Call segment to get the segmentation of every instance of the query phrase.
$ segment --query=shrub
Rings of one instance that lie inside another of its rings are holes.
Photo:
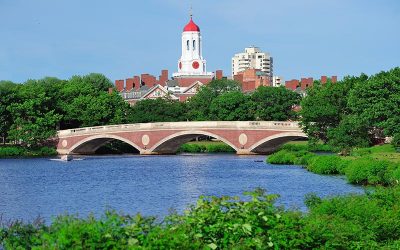
[[[323,155],[321,156],[316,156],[314,157],[308,162],[307,169],[312,172],[319,174],[338,174],[340,173],[339,169],[341,160],[339,156],[333,155]]]
[[[0,147],[0,157],[4,158],[7,157],[19,157],[25,155],[26,151],[24,148],[15,146],[11,146],[7,147]]]
[[[296,159],[296,156],[294,152],[289,151],[285,149],[283,149],[267,157],[267,162],[273,164],[286,164],[293,165]]]
[[[378,185],[376,184],[386,185],[391,184],[387,176],[388,176],[387,172],[393,168],[393,163],[383,160],[376,160],[372,158],[365,157],[365,158],[356,159],[350,162],[346,168],[345,173],[347,178],[350,183],[359,184],[367,184]]]

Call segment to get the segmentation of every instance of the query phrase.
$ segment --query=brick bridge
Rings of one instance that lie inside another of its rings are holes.
[[[204,121],[200,122],[177,122],[155,123],[131,124],[116,125],[92,127],[64,130],[58,132],[59,141],[57,147],[58,153],[63,155],[72,154],[94,154],[97,149],[109,142],[113,140],[117,140],[122,141],[134,147],[142,154],[174,154],[178,150],[179,146],[194,139],[199,136],[209,136],[222,141],[232,147],[239,154],[266,154],[275,150],[280,145],[289,141],[301,138],[306,138],[306,136],[299,127],[298,122],[260,121]]]

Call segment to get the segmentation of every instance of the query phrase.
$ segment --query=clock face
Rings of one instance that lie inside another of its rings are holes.
[[[179,69],[182,69],[182,64],[183,63],[179,62]]]
[[[192,64],[192,66],[194,69],[198,69],[199,67],[199,63],[196,61],[195,60]]]

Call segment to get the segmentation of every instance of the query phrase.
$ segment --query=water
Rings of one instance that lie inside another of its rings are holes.
[[[306,211],[304,203],[304,195],[311,192],[324,196],[349,193],[363,193],[363,188],[350,185],[341,177],[324,176],[313,174],[299,167],[270,165],[263,162],[256,162],[265,160],[265,156],[207,155],[182,155],[178,156],[136,156],[88,157],[81,161],[63,162],[52,161],[48,159],[12,159],[0,160],[0,214],[5,219],[22,219],[26,221],[32,221],[39,215],[47,221],[57,215],[67,213],[85,216],[92,212],[97,216],[102,214],[106,209],[111,208],[131,214],[138,212],[147,215],[156,215],[160,217],[168,214],[170,207],[180,212],[189,204],[193,204],[200,195],[238,195],[258,187],[262,187],[270,193],[281,194],[276,204],[283,205],[287,208],[298,208]]]

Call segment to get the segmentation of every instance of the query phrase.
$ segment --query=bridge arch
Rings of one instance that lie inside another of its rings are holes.
[[[231,142],[225,138],[213,133],[205,131],[198,130],[190,131],[183,131],[175,133],[169,136],[164,138],[158,142],[151,148],[150,147],[149,152],[157,154],[175,154],[181,145],[194,139],[199,136],[209,136],[221,141],[233,148],[236,152],[239,149]]]
[[[307,135],[302,132],[286,132],[282,133],[279,133],[265,138],[252,145],[249,149],[249,152],[256,153],[271,153],[277,149],[278,147],[287,142],[298,139],[302,138],[306,139]]]
[[[101,135],[96,135],[88,137],[74,144],[69,150],[69,154],[94,154],[96,151],[98,149],[109,142],[113,140],[118,140],[124,142],[128,144],[140,152],[141,152],[141,148],[137,145],[129,140],[120,136],[109,134],[99,134]]]

